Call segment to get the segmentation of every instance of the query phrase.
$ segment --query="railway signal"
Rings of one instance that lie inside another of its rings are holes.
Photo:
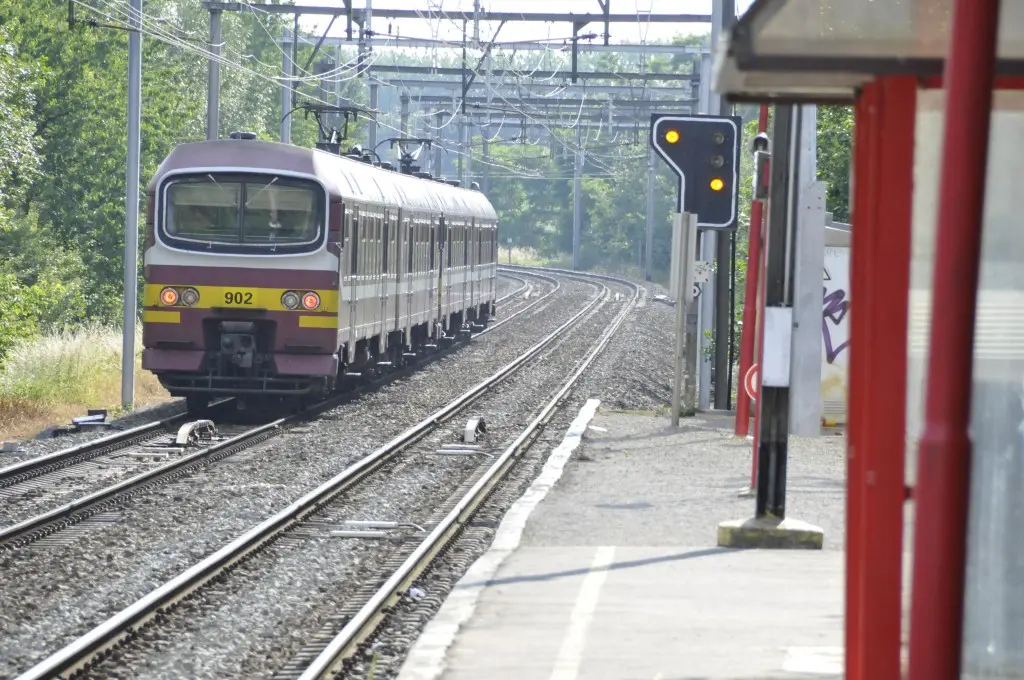
[[[738,213],[739,153],[741,118],[732,116],[652,114],[650,143],[659,156],[668,163],[679,178],[679,193],[677,211],[698,215],[698,227],[706,229],[735,229]]]

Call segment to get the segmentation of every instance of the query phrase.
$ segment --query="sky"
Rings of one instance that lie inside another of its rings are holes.
[[[616,14],[638,14],[636,23],[611,24],[611,41],[635,43],[666,41],[679,34],[709,33],[710,27],[705,24],[660,24],[644,22],[642,17],[648,13],[711,14],[711,0],[611,0],[610,12]],[[381,18],[373,20],[373,29],[382,37],[388,33],[389,25],[394,34],[409,37],[462,41],[462,23],[444,15],[449,12],[472,12],[474,0],[376,0],[375,6],[393,9],[413,9],[423,13],[424,18],[415,20],[393,20]],[[597,0],[481,0],[482,9],[491,11],[601,13]],[[510,41],[548,39],[558,42],[572,35],[572,27],[567,23],[510,22],[503,27],[498,37],[499,42]],[[300,20],[304,30],[322,33],[329,23],[329,17],[306,16]],[[326,7],[344,7],[342,0],[296,0],[296,4]],[[484,42],[493,36],[498,24],[481,22],[480,37]],[[346,23],[342,18],[336,21],[328,35],[343,37]],[[581,33],[603,33],[603,24],[596,23],[582,29]],[[743,13],[754,0],[737,0],[737,11]],[[365,7],[367,0],[352,0],[354,7]]]

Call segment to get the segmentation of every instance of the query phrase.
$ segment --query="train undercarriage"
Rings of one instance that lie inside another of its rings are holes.
[[[204,325],[205,351],[198,371],[161,371],[158,376],[161,383],[174,397],[185,397],[189,412],[202,413],[213,401],[232,396],[239,410],[285,406],[302,406],[320,399],[353,383],[404,367],[433,352],[469,340],[473,333],[484,329],[495,313],[494,301],[446,316],[445,324],[421,324],[356,341],[350,353],[348,344],[342,344],[335,355],[325,355],[314,348],[288,347],[290,354],[274,353],[273,325],[257,320],[212,320]],[[297,366],[311,366],[305,373]],[[285,363],[289,365],[287,372],[280,370]]]

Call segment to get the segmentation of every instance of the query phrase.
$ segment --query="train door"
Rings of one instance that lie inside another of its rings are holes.
[[[394,265],[390,245],[394,230],[390,228],[390,210],[385,208],[382,215],[381,224],[381,252],[379,314],[381,323],[380,329],[381,335],[381,343],[386,345],[386,336],[394,327],[392,320],[392,300],[391,281]]]
[[[353,207],[346,215],[348,223],[348,241],[347,245],[348,261],[347,293],[348,305],[348,361],[354,359],[354,353],[355,344],[358,338],[357,327],[359,320],[358,310],[359,294],[359,285],[360,229],[360,214],[357,207]]]
[[[479,245],[480,231],[474,218],[470,222],[471,244],[470,251],[469,296],[468,307],[474,308],[477,303],[477,298],[479,294],[477,281],[479,266]]]
[[[378,338],[378,349],[383,350],[385,327],[385,303],[386,291],[384,269],[384,235],[385,215],[384,211],[378,211],[375,217],[375,284],[376,293],[372,305],[375,322],[374,327],[374,333]]]
[[[454,274],[453,270],[457,260],[455,257],[455,247],[457,243],[456,233],[458,229],[457,225],[449,225],[446,218],[445,241],[446,246],[445,273],[445,284],[444,306],[446,315],[450,318],[453,311],[454,303],[453,297],[455,293],[454,286]],[[450,335],[451,329],[448,330]]]
[[[446,272],[450,255],[447,223],[443,213],[438,219],[436,231],[437,235],[436,272],[436,305],[437,323],[444,325],[447,299],[446,282]]]
[[[410,344],[409,330],[413,324],[413,298],[415,271],[415,236],[413,220],[408,218],[401,210],[400,228],[405,239],[403,247],[405,264],[404,269],[404,276],[398,307],[404,315],[403,328],[406,332],[406,342]]]
[[[429,291],[427,304],[430,311],[428,317],[433,324],[439,322],[439,309],[440,297],[435,287],[439,280],[438,274],[434,268],[439,266],[440,259],[438,250],[439,238],[439,226],[435,224],[434,220],[432,217],[429,224],[428,271],[428,280],[427,287]]]
[[[496,300],[496,295],[497,291],[496,284],[496,277],[498,254],[499,250],[498,245],[499,242],[498,237],[497,224],[489,225],[488,231],[490,238],[490,256],[488,260],[489,292],[489,300]]]

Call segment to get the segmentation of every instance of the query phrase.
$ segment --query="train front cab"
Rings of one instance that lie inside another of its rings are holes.
[[[152,371],[173,396],[185,396],[192,407],[200,407],[218,395],[302,396],[330,390],[338,371],[337,340],[338,314],[338,229],[327,229],[338,224],[341,203],[313,178],[280,173],[184,172],[167,174],[153,187],[148,200],[143,323],[143,368]]]

